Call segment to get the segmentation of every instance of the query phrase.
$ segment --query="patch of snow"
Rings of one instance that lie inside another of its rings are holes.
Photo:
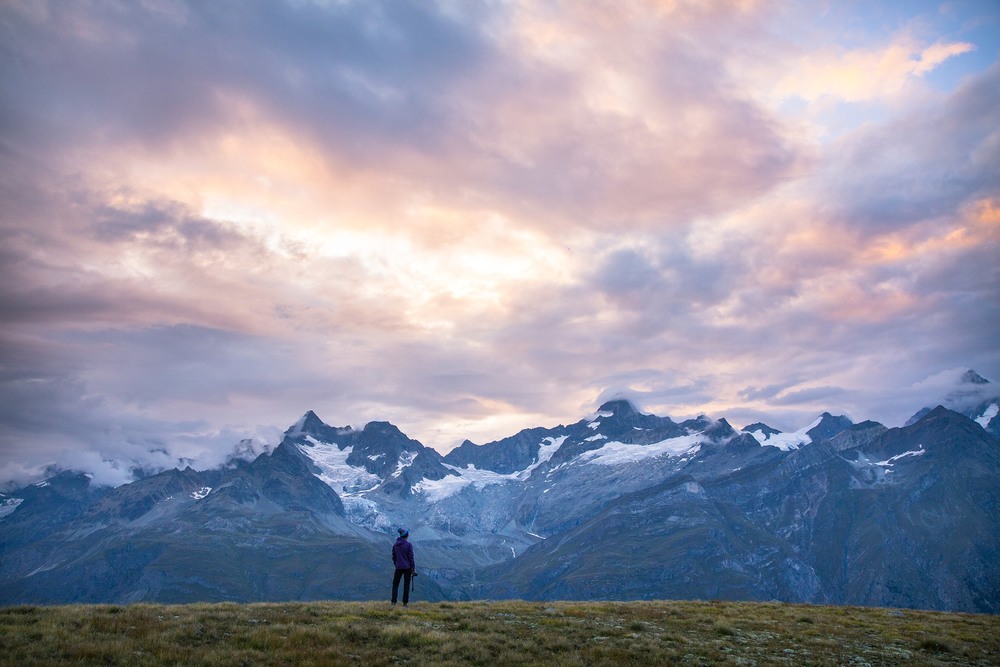
[[[634,430],[642,431],[648,429],[645,429],[641,427],[634,426],[633,429]]]
[[[595,441],[603,439],[607,439],[607,436],[606,436],[602,434],[596,434],[592,436],[584,439],[586,440],[584,441]]]
[[[595,430],[600,426],[601,422],[599,421],[593,421],[588,424],[588,428]]]
[[[703,495],[704,491],[703,487],[699,483],[692,481],[685,483],[683,488],[687,492],[696,495]]]
[[[524,531],[526,534],[543,540],[548,539],[543,536],[533,533],[529,531]]]
[[[568,462],[564,462],[546,471],[545,475],[548,480],[554,473],[568,466],[569,464]]]
[[[1000,407],[996,403],[992,403],[981,416],[977,417],[975,420],[982,428],[986,429],[989,425],[994,417],[1000,412]]]
[[[439,480],[423,479],[413,487],[414,492],[422,493],[428,502],[436,502],[455,494],[469,486],[480,489],[492,484],[500,484],[527,479],[536,468],[548,461],[569,436],[547,437],[541,441],[537,459],[525,469],[511,474],[503,474],[488,470],[479,470],[471,463],[464,469],[444,463],[444,466],[456,472],[458,476],[448,476]]]
[[[34,485],[35,487],[42,488],[47,487],[50,485],[48,481],[43,481],[35,484]]]
[[[873,462],[866,456],[862,453],[858,451],[856,459],[844,459],[853,467],[873,476],[869,483],[882,484],[889,483],[890,478],[887,476],[894,471],[889,463],[885,465]],[[863,483],[860,485],[852,481],[852,488],[865,488]]]
[[[0,519],[2,519],[14,512],[23,501],[21,498],[6,498],[0,505]]]
[[[548,437],[544,438],[540,445],[538,456],[534,464],[530,465],[524,472],[526,477],[535,469],[550,459],[566,440],[569,436],[561,436],[559,437]]]
[[[775,447],[783,451],[790,451],[811,443],[811,438],[807,432],[819,425],[822,420],[822,416],[816,418],[813,422],[797,431],[789,433],[780,433],[768,435],[761,430],[754,431],[750,434],[762,445]]]
[[[701,433],[681,436],[646,445],[627,444],[616,441],[609,442],[599,449],[585,452],[578,456],[579,461],[604,465],[618,465],[666,455],[671,456],[678,456],[686,454],[692,454],[700,448],[702,437]]]
[[[395,470],[390,474],[389,478],[394,479],[399,477],[405,469],[411,465],[416,457],[416,452],[404,451],[399,457],[396,470]]]
[[[875,465],[886,467],[891,466],[897,461],[905,457],[916,456],[920,456],[926,453],[926,451],[921,444],[920,450],[911,450],[892,457],[884,461],[875,463]]]
[[[212,487],[203,487],[198,490],[191,493],[191,497],[196,500],[202,499],[208,496],[212,490]]]
[[[334,443],[323,443],[310,436],[306,436],[306,440],[313,446],[298,448],[311,459],[320,472],[315,474],[324,482],[330,486],[340,495],[366,490],[378,485],[382,481],[378,476],[368,472],[365,468],[349,465],[346,460],[352,451],[352,446],[341,449]]]
[[[458,476],[450,475],[438,480],[423,479],[413,487],[413,491],[422,494],[428,502],[437,502],[457,493],[470,485],[476,488],[480,489],[490,484],[504,483],[513,479],[515,475],[505,475],[487,470],[479,470],[471,464],[464,470],[448,464],[443,464],[448,468],[457,472]]]

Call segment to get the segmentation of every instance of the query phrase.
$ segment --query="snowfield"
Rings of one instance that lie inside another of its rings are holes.
[[[341,449],[334,443],[322,443],[311,436],[306,436],[306,440],[312,445],[298,448],[309,457],[320,471],[317,475],[321,480],[330,486],[340,495],[355,493],[376,487],[383,480],[362,467],[351,466],[347,463],[347,459],[353,450],[352,446]]]
[[[812,429],[819,425],[822,420],[822,415],[807,426],[794,432],[773,434],[769,436],[759,429],[750,434],[762,445],[775,447],[783,451],[788,451],[797,449],[812,442],[811,438],[807,433]]]
[[[982,415],[976,418],[975,421],[980,424],[981,427],[985,429],[989,426],[993,418],[995,418],[1000,411],[1000,407],[996,403],[992,403],[985,411]]]
[[[15,511],[19,505],[24,501],[20,498],[6,498],[0,505],[0,519],[2,519]]]
[[[665,455],[672,456],[694,453],[699,450],[704,437],[700,432],[692,435],[681,436],[646,445],[628,444],[616,441],[609,442],[599,449],[585,452],[579,455],[578,461],[610,466],[634,462]]]
[[[479,489],[492,484],[501,484],[513,481],[524,481],[538,467],[549,460],[569,436],[548,437],[541,441],[537,459],[524,470],[509,474],[503,474],[487,470],[480,470],[469,464],[465,469],[446,464],[444,466],[456,472],[458,476],[449,476],[439,480],[423,480],[413,487],[415,492],[423,494],[427,502],[436,502],[455,494],[470,486]]]

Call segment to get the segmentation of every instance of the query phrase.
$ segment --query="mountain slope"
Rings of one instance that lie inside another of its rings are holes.
[[[396,526],[408,526],[416,548],[421,599],[485,597],[596,599],[711,598],[905,606],[1000,613],[1000,442],[978,421],[939,406],[901,429],[824,414],[798,431],[784,434],[759,422],[737,432],[725,419],[697,418],[683,421],[642,413],[626,401],[609,401],[595,414],[572,424],[533,428],[482,446],[467,442],[444,458],[387,422],[371,422],[361,429],[327,425],[311,410],[254,460],[208,471],[171,470],[113,489],[95,489],[87,475],[67,472],[0,498],[0,603],[356,599],[384,598],[392,569],[388,556]]]
[[[996,511],[1000,504],[1000,443],[967,418],[939,407],[910,428],[887,430],[867,444],[841,451],[825,440],[794,450],[772,449],[770,456],[739,456],[747,465],[727,470],[720,460],[734,444],[705,450],[677,470],[677,474],[660,484],[612,500],[588,520],[537,545],[518,558],[487,571],[493,582],[481,585],[482,595],[533,599],[674,598],[780,599],[791,601],[975,610],[994,613],[1000,609],[1000,543]]]

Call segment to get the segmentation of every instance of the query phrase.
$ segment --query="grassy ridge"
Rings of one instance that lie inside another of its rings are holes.
[[[0,608],[0,665],[335,665],[462,664],[473,663],[591,665],[598,664],[869,665],[1000,665],[1000,617],[904,610],[719,602],[539,603],[516,602],[417,602],[406,609],[373,602],[300,603],[21,607]]]

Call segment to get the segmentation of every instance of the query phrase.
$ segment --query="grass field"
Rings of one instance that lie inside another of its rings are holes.
[[[424,602],[393,608],[386,603],[326,602],[309,603],[19,607],[0,608],[0,665],[344,665],[457,664],[577,665],[658,664],[719,665],[1000,665],[1000,617],[922,611],[719,602],[540,603],[534,602]]]

